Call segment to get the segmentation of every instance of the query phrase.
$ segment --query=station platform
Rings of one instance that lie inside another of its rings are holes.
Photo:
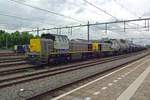
[[[121,68],[114,71],[103,76],[98,78],[95,80],[85,84],[75,89],[68,92],[57,97],[52,99],[53,100],[150,100],[150,56],[148,56],[146,57],[134,62],[122,67]]]

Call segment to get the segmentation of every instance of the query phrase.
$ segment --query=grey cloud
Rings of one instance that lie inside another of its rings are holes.
[[[82,8],[81,7],[75,12],[76,14],[83,13],[84,12],[84,8]]]

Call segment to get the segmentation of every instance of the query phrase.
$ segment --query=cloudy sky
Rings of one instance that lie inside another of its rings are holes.
[[[83,0],[13,0],[15,1],[9,0],[0,0],[0,28],[11,31],[9,30],[23,30],[21,31],[34,29],[38,27],[41,28],[47,28],[64,26],[69,25],[75,25],[84,24],[88,21],[91,23],[102,22],[115,21],[116,19],[111,16],[110,16],[90,5],[86,2]],[[150,16],[150,8],[149,3],[150,5],[150,0],[86,0],[107,12],[115,17],[119,20],[134,19],[141,17],[141,18],[145,18]],[[143,29],[133,30],[128,30],[124,33],[122,29],[122,25],[118,24],[114,24],[116,25],[109,25],[110,28],[114,28],[118,30],[112,30],[108,31],[108,34],[103,34],[105,33],[104,29],[104,25],[90,27],[90,30],[91,38],[104,37],[108,37],[108,36],[113,38],[120,37],[125,37],[125,38],[129,37],[129,34],[131,35],[130,37],[137,37],[141,38],[142,36],[149,37],[149,32],[141,30]],[[81,38],[85,38],[87,34],[86,35],[87,31],[86,28],[76,28],[72,30],[75,35],[76,32],[76,37],[80,36]],[[60,14],[67,17],[64,17],[47,12],[35,9],[18,3],[17,2],[18,2],[47,10],[56,13]],[[142,26],[144,25],[143,22],[136,23],[132,22],[134,23],[129,23],[128,27],[139,27],[138,24]],[[69,33],[69,30],[63,30],[61,31],[65,34]],[[52,32],[56,32],[56,30],[52,30]],[[13,18],[16,17],[18,18]],[[72,33],[70,36],[71,37]]]

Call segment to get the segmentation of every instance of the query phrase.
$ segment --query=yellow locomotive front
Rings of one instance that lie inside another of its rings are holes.
[[[30,52],[40,53],[41,51],[41,39],[31,39],[30,42],[30,46],[29,44],[30,48]]]
[[[47,62],[48,56],[50,52],[53,52],[53,46],[54,42],[50,39],[46,39],[41,38],[37,39],[31,39],[30,42],[30,52],[28,54],[28,59],[32,64],[43,65],[41,64],[46,64]]]

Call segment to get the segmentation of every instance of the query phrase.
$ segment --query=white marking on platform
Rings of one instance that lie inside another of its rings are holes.
[[[101,93],[98,91],[96,92],[94,92],[93,95],[97,95]]]
[[[119,80],[115,80],[112,82],[117,82]]]
[[[86,84],[79,87],[70,91],[59,96],[52,99],[50,100],[57,100],[72,93],[87,86],[92,84],[96,82],[109,76],[122,70],[133,65],[134,64],[139,62],[143,60],[144,59],[146,58],[143,58],[139,60],[129,64],[123,67],[108,74],[106,74],[106,75],[99,78]],[[147,60],[145,61],[139,65],[138,64],[139,67],[146,62],[147,62]]]
[[[116,79],[118,79],[119,80],[123,78],[120,77]]]
[[[108,86],[112,86],[114,84],[110,83],[109,82]]]
[[[24,91],[24,89],[20,89],[20,91]]]
[[[87,97],[83,100],[91,100],[91,97]]]
[[[116,99],[119,100],[130,100],[130,99],[134,94],[137,90],[138,88],[142,83],[147,76],[150,72],[150,66],[146,69],[145,70],[133,83]]]
[[[108,88],[107,87],[103,87],[100,89],[104,90]]]
[[[120,76],[124,78],[126,76],[122,75]]]

